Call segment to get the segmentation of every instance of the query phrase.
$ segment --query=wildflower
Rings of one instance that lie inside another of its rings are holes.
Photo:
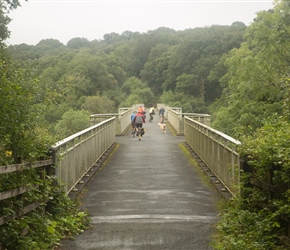
[[[11,157],[12,155],[12,151],[5,151],[6,157]]]

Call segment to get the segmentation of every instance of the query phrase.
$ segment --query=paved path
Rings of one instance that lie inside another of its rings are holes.
[[[82,199],[83,207],[88,210],[92,217],[93,227],[82,234],[77,236],[75,240],[67,240],[63,242],[62,250],[91,250],[95,249],[110,250],[179,250],[183,249],[190,250],[206,250],[211,249],[210,244],[214,224],[217,218],[217,212],[216,203],[220,198],[213,187],[202,177],[202,173],[186,153],[183,148],[184,136],[174,136],[168,129],[166,134],[162,134],[157,123],[158,116],[155,114],[153,122],[144,124],[146,132],[141,141],[128,134],[124,136],[115,138],[118,145],[86,187],[87,191]]]

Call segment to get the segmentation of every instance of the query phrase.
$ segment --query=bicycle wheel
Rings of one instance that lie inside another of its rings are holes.
[[[132,128],[132,136],[135,137],[136,133],[136,128],[134,128],[136,127]]]

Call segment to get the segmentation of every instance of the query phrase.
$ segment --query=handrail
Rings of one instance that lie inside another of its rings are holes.
[[[239,196],[240,170],[240,162],[239,155],[236,150],[241,143],[233,138],[204,124],[197,121],[186,116],[184,122],[184,130],[185,140],[195,152],[211,170],[225,187],[235,196]]]
[[[184,117],[187,116],[192,118],[209,126],[211,125],[211,117],[209,114],[193,113],[184,113],[182,112],[182,108],[178,107],[171,107],[167,105],[158,103],[160,104],[157,104],[157,109],[159,110],[162,106],[165,110],[165,117],[166,119],[174,130],[177,136],[178,135],[184,135]]]
[[[55,165],[55,173],[63,186],[65,192],[68,193],[75,188],[76,185],[90,169],[102,156],[115,141],[116,125],[116,117],[112,117],[86,129],[81,131],[58,142],[51,147],[52,154]]]
[[[137,108],[141,106],[142,106],[143,108],[144,104],[137,104],[131,106],[133,107],[119,108],[119,113],[101,114],[94,114],[90,115],[90,126],[97,124],[102,121],[109,118],[114,117],[116,118],[116,134],[117,136],[122,135],[124,135],[131,123],[131,116],[133,112],[137,110]]]

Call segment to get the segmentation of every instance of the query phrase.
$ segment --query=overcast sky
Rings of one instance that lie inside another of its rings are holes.
[[[267,10],[273,7],[273,0],[213,0],[209,1],[205,0],[166,1],[162,0],[142,0],[129,0],[125,1],[121,0],[110,1],[90,0],[29,0],[28,2],[20,1],[22,6],[11,12],[9,16],[13,19],[8,27],[11,32],[10,38],[6,41],[8,45],[25,43],[31,45],[35,45],[43,39],[56,39],[65,44],[71,39],[77,37],[86,38],[90,41],[97,39],[103,39],[104,34],[113,32],[121,34],[125,31],[140,32],[142,33],[162,27],[167,27],[176,30],[184,30],[190,28],[210,26],[214,24],[221,25],[230,25],[236,21],[241,21],[248,25],[253,21],[258,11]]]

